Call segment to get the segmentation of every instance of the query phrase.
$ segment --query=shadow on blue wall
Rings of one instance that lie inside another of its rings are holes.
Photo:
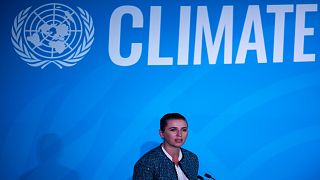
[[[58,162],[59,158],[63,151],[63,142],[61,138],[56,134],[50,133],[52,134],[46,134],[42,136],[39,140],[37,148],[37,154],[39,162],[37,166],[29,171],[23,174],[20,178],[20,180],[38,180],[42,179],[51,180],[79,180],[80,178],[79,174],[74,170],[67,167]]]

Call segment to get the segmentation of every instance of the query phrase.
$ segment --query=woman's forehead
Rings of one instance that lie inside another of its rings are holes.
[[[173,120],[168,120],[167,123],[167,127],[187,127],[188,126],[185,120],[177,119],[171,119]]]

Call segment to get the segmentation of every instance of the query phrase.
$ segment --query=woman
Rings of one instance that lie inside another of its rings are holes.
[[[133,180],[175,180],[196,180],[198,172],[199,165],[198,158],[195,154],[180,147],[184,144],[188,134],[188,126],[186,118],[182,115],[178,113],[170,113],[163,116],[160,120],[160,127],[159,134],[163,139],[163,143],[159,146],[153,149],[141,157],[136,163],[134,169]]]

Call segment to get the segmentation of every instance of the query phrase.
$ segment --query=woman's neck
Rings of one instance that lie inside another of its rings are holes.
[[[165,143],[162,144],[163,147],[166,151],[172,158],[172,160],[177,166],[179,161],[179,156],[180,148],[174,147],[169,145]]]

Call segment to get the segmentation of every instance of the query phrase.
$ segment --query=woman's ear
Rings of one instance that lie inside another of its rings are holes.
[[[164,135],[161,129],[160,128],[159,133],[160,137],[163,138],[164,138]]]

